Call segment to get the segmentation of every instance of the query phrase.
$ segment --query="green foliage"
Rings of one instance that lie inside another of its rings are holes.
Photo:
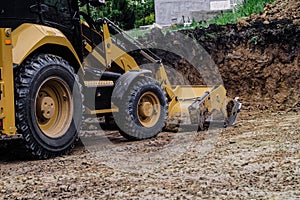
[[[254,13],[258,14],[258,13],[262,12],[266,3],[272,2],[275,0],[246,0],[242,3],[237,5],[234,10],[229,10],[222,13],[213,18],[212,20],[208,21],[201,21],[197,23],[193,22],[191,26],[189,27],[185,27],[179,26],[175,28],[173,27],[172,26],[171,30],[190,29],[192,29],[198,26],[204,27],[208,27],[211,24],[216,24],[223,25],[231,23],[233,24],[236,23],[238,18],[243,18],[241,17],[249,16]]]
[[[93,16],[93,18],[97,18],[101,17],[102,18],[107,17],[122,28],[127,30],[132,28],[150,24],[154,23],[155,19],[154,8],[154,0],[144,0],[144,3],[142,3],[142,0],[106,0],[106,5],[99,8],[90,7],[91,12]],[[83,7],[82,10],[87,11],[87,7]]]
[[[120,27],[126,29],[130,29],[134,27],[135,17],[134,12],[131,8],[128,3],[128,0],[112,0],[111,8],[111,12],[109,18],[113,21],[119,23]]]
[[[134,11],[136,19],[135,23],[135,27],[152,24],[156,21],[155,20],[154,0],[144,0],[144,3],[141,3],[141,0],[134,0],[135,4],[132,5],[132,8]]]
[[[95,8],[91,7],[91,12],[94,18],[102,17],[106,17],[112,20],[122,28],[127,30],[141,26],[151,24],[155,22],[154,5],[154,0],[106,0],[106,5],[99,8]],[[249,16],[253,13],[258,13],[263,12],[264,4],[269,2],[273,2],[275,0],[245,0],[244,2],[236,6],[236,7],[232,12],[231,10],[221,13],[211,20],[207,22],[203,21],[199,22],[193,22],[190,27],[185,27],[181,26],[176,28],[171,27],[172,30],[179,29],[188,29],[193,28],[197,26],[207,26],[210,24],[218,24],[222,25],[230,23],[236,23],[237,19],[245,16]],[[86,8],[81,8],[86,11]]]
[[[136,20],[135,25],[137,27],[145,25],[153,24],[155,21],[155,14],[153,13],[149,13],[151,14],[143,18]]]
[[[257,14],[263,11],[265,3],[273,2],[275,0],[246,0],[242,3],[237,5],[233,11],[227,11],[217,16],[212,20],[208,23],[211,24],[217,24],[224,25],[230,23],[236,23],[238,18],[249,16],[254,13]]]

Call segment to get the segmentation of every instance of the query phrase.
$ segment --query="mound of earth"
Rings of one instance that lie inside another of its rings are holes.
[[[217,25],[211,25],[207,28],[199,27],[193,30],[183,30],[179,32],[197,41],[208,53],[216,65],[216,68],[211,68],[212,64],[195,52],[204,51],[200,48],[194,48],[186,44],[185,39],[178,39],[177,34],[172,33],[162,34],[159,29],[154,29],[147,37],[146,41],[153,41],[150,47],[154,45],[159,49],[164,49],[169,45],[169,49],[183,48],[186,53],[184,56],[174,55],[170,52],[154,49],[155,53],[160,56],[165,64],[180,72],[190,84],[208,84],[207,79],[212,80],[213,84],[223,82],[230,97],[240,96],[245,108],[255,110],[284,110],[293,108],[300,102],[300,26],[294,23],[293,19],[282,19],[280,20],[271,20],[267,23],[263,20],[249,21],[248,26],[243,26],[230,24],[225,26]],[[195,63],[200,66],[203,72],[200,74],[195,69]],[[169,77],[175,80],[180,84],[184,83],[180,82],[177,75]],[[222,80],[219,79],[217,70],[220,72]],[[205,66],[209,66],[210,70],[206,70]]]
[[[274,20],[287,19],[291,19],[294,23],[299,25],[300,23],[300,18],[299,14],[300,2],[299,0],[276,0],[272,3],[270,3],[265,6],[264,11],[262,14],[253,14],[249,17],[244,18],[243,20],[248,21],[246,22],[253,21],[262,20],[266,23],[269,23],[269,21]]]
[[[236,26],[232,25],[228,26],[213,26],[207,29],[197,29],[191,32],[195,37],[209,52],[219,69],[226,87],[230,96],[238,96],[242,97],[244,103],[250,107],[256,107],[259,109],[284,109],[292,107],[299,101],[300,91],[300,45],[299,41],[300,35],[300,27],[294,24],[289,20],[282,20],[278,21],[273,21],[268,24],[264,24],[263,21],[256,21],[252,23],[250,27],[244,27],[240,29]],[[208,40],[204,37],[207,33],[214,34],[214,38]],[[209,29],[215,29],[213,32]]]

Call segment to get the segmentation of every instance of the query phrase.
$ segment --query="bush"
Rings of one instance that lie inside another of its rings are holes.
[[[154,23],[155,21],[155,15],[156,14],[152,13],[150,15],[138,20],[136,20],[135,25],[137,27],[145,25],[149,25]]]
[[[93,18],[97,18],[101,17],[102,18],[107,17],[122,28],[127,30],[132,28],[150,24],[154,23],[155,19],[154,8],[154,0],[144,0],[144,3],[141,2],[141,0],[107,0],[105,5],[99,8],[95,8],[91,7],[90,9],[93,16]],[[87,10],[86,8],[82,8],[82,10]]]
[[[273,2],[275,0],[245,0],[243,3],[239,4],[235,7],[233,11],[227,11],[217,16],[212,20],[208,23],[211,24],[217,24],[224,25],[230,23],[236,23],[238,18],[249,16],[254,13],[257,14],[263,11],[265,3]]]

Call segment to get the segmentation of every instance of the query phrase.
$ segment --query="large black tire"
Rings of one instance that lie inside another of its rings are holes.
[[[122,99],[116,99],[112,101],[117,105],[119,109],[119,113],[114,113],[114,118],[116,123],[119,129],[120,134],[127,139],[132,140],[138,140],[151,138],[156,136],[160,132],[165,125],[166,119],[167,118],[168,104],[165,91],[162,87],[156,80],[149,77],[139,77],[131,83]]]
[[[41,159],[63,155],[68,153],[78,138],[78,133],[82,120],[82,103],[83,99],[81,91],[82,87],[77,76],[74,72],[73,68],[62,58],[54,55],[44,54],[40,54],[26,60],[20,67],[16,73],[15,81],[16,111],[16,121],[18,130],[22,133],[25,144],[29,151],[36,157]]]

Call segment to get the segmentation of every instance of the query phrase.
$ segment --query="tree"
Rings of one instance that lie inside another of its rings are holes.
[[[127,30],[144,25],[152,24],[154,21],[154,0],[107,0],[105,5],[99,8],[95,8],[91,7],[91,12],[94,18],[102,18],[107,17],[122,28]],[[81,9],[86,10],[85,7]]]
[[[119,27],[126,29],[130,29],[134,28],[135,18],[134,12],[130,6],[129,5],[129,1],[127,0],[112,0],[111,9],[111,20],[115,22],[121,26]]]

